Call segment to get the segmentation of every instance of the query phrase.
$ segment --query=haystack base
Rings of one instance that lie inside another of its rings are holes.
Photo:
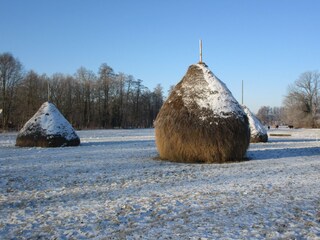
[[[72,146],[76,146],[80,145],[80,140],[79,138],[68,140],[65,138],[61,136],[57,135],[50,135],[46,136],[32,135],[33,136],[27,135],[29,136],[18,136],[16,142],[16,146],[23,147],[59,147]]]
[[[160,159],[188,163],[220,163],[246,160],[245,154],[249,144],[250,134],[248,125],[241,120],[236,118],[220,118],[204,120],[200,120],[197,115],[192,115],[183,107],[180,111],[176,111],[169,107],[165,106],[162,111],[156,123],[155,134],[157,147],[160,155]],[[180,117],[173,117],[176,113]]]
[[[262,135],[251,136],[250,141],[252,143],[267,142],[268,142],[268,135],[266,134],[260,134]]]

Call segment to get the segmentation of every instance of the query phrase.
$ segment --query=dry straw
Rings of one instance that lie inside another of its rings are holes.
[[[233,97],[231,93],[224,84],[210,72],[204,62],[199,64],[191,65],[183,79],[176,86],[162,107],[155,122],[155,129],[156,143],[159,153],[161,159],[180,162],[193,163],[219,163],[244,160],[247,149],[249,145],[250,133],[247,117],[240,105]],[[224,107],[232,110],[220,112],[218,104],[216,109],[209,106],[213,102],[207,102],[208,108],[203,106],[198,102],[206,104],[206,101],[210,101],[211,98],[215,99],[219,105],[219,100]],[[216,85],[220,87],[216,89],[211,88]],[[208,82],[208,76],[205,74],[209,75],[209,80],[214,82]]]

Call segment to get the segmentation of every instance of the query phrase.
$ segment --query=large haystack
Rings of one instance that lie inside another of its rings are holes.
[[[218,163],[243,160],[250,141],[250,132],[247,117],[243,110],[227,88],[225,84],[218,79],[208,68],[204,63],[198,63],[190,66],[186,74],[183,78],[176,86],[162,107],[155,122],[156,143],[161,159],[165,159],[173,161],[184,162]]]
[[[78,136],[74,130],[71,125],[63,116],[55,106],[53,103],[45,102],[40,108],[37,112],[23,127],[18,134],[16,141],[16,146],[25,147],[52,147],[73,146],[77,146],[80,144],[80,140]]]
[[[261,142],[267,142],[268,140],[268,136],[267,132],[265,128],[259,120],[247,107],[243,105],[243,108],[248,117],[249,122],[250,130],[251,135],[250,142],[254,143]]]

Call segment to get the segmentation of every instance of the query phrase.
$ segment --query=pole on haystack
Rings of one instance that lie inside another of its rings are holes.
[[[199,63],[202,63],[202,41],[200,38],[199,43],[199,47],[200,55],[200,59]]]
[[[242,99],[241,103],[243,106],[243,102],[244,88],[244,81],[242,79]]]

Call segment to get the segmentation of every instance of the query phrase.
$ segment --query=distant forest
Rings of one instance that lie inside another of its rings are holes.
[[[293,126],[297,128],[303,127],[306,128],[320,128],[320,73],[316,70],[314,71],[307,71],[303,73],[298,77],[296,81],[288,86],[287,94],[284,98],[282,107],[275,107],[263,106],[258,110],[257,116],[264,124],[269,125],[279,125],[284,124]]]
[[[77,129],[116,128],[146,128],[151,127],[164,101],[163,88],[159,83],[154,89],[150,90],[142,84],[142,80],[133,78],[134,76],[123,73],[115,73],[111,67],[103,62],[96,73],[81,66],[73,75],[58,73],[48,76],[44,74],[40,75],[33,70],[25,71],[21,62],[10,53],[1,53],[0,58],[0,130],[19,130],[27,120],[31,118],[46,100],[54,103],[67,120]],[[257,116],[264,125],[274,126],[284,124],[296,127],[304,127],[313,128],[320,127],[320,73],[316,71],[308,71],[301,74],[296,81],[288,86],[288,90],[281,107],[262,106],[258,111]]]
[[[44,74],[40,75],[33,70],[25,71],[21,62],[10,53],[0,54],[0,77],[1,81],[0,86],[0,126],[2,130],[19,130],[24,124],[29,119],[33,116],[41,105],[49,98],[50,102],[54,103],[67,120],[77,129],[110,128],[143,128],[152,127],[155,119],[164,101],[163,89],[159,83],[152,91],[142,84],[142,80],[133,78],[134,76],[123,73],[115,73],[111,67],[104,63],[100,67],[97,73],[80,66],[74,75],[69,75],[61,73],[57,73],[50,76]]]

